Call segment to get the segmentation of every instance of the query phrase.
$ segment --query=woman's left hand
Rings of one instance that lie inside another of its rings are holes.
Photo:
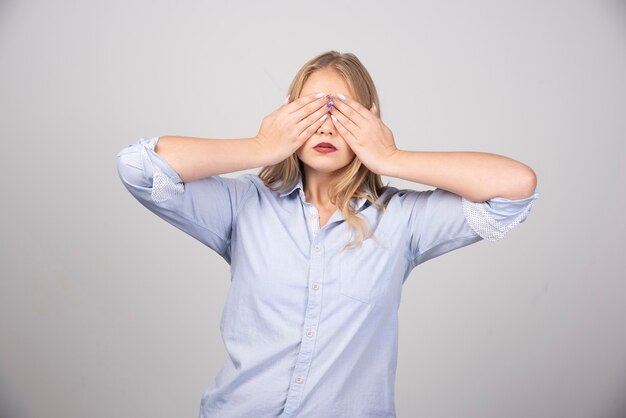
[[[344,95],[338,95],[330,111],[332,120],[338,132],[365,166],[376,174],[381,174],[384,166],[398,150],[396,146],[392,132],[377,115],[375,105],[369,110],[355,100]]]

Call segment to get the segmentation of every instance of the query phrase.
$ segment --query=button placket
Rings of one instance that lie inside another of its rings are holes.
[[[315,206],[309,203],[305,202],[309,209],[309,217],[310,221],[309,224],[314,237],[316,236],[320,229],[319,222],[319,218],[317,212],[317,210]]]
[[[288,417],[295,412],[300,404],[304,388],[313,356],[313,351],[317,335],[317,326],[319,322],[321,307],[321,300],[322,292],[319,292],[320,284],[323,280],[323,270],[324,256],[323,245],[318,241],[314,241],[311,249],[309,279],[309,287],[315,291],[308,291],[307,305],[305,312],[305,318],[303,326],[300,347],[293,372],[290,386],[287,395],[286,403],[282,417]]]

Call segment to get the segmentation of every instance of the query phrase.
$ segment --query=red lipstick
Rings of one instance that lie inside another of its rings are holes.
[[[314,146],[315,150],[322,153],[328,153],[336,151],[336,149],[332,144],[325,142],[321,142]]]

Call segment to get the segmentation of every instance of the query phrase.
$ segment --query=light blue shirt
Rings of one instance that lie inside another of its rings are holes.
[[[247,173],[235,178],[214,176],[186,183],[154,150],[158,137],[142,139],[118,152],[117,167],[122,182],[137,200],[155,214],[203,243],[225,259],[231,265],[231,283],[220,322],[227,358],[222,368],[202,397],[199,417],[204,418],[264,418],[268,417],[329,418],[395,418],[394,393],[398,344],[398,314],[402,285],[414,267],[430,259],[481,240],[498,241],[512,228],[525,220],[538,193],[525,199],[513,200],[498,197],[482,203],[475,203],[442,189],[419,191],[388,187],[379,200],[391,198],[384,213],[364,199],[352,199],[351,203],[370,224],[378,241],[369,238],[358,248],[338,251],[353,236],[338,209],[321,229],[317,209],[305,200],[301,179],[282,193],[270,191],[256,174]]]

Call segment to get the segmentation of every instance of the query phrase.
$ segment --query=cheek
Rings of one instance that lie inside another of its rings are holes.
[[[350,155],[354,156],[355,154],[348,143],[345,140],[344,142],[344,146],[348,153]]]

